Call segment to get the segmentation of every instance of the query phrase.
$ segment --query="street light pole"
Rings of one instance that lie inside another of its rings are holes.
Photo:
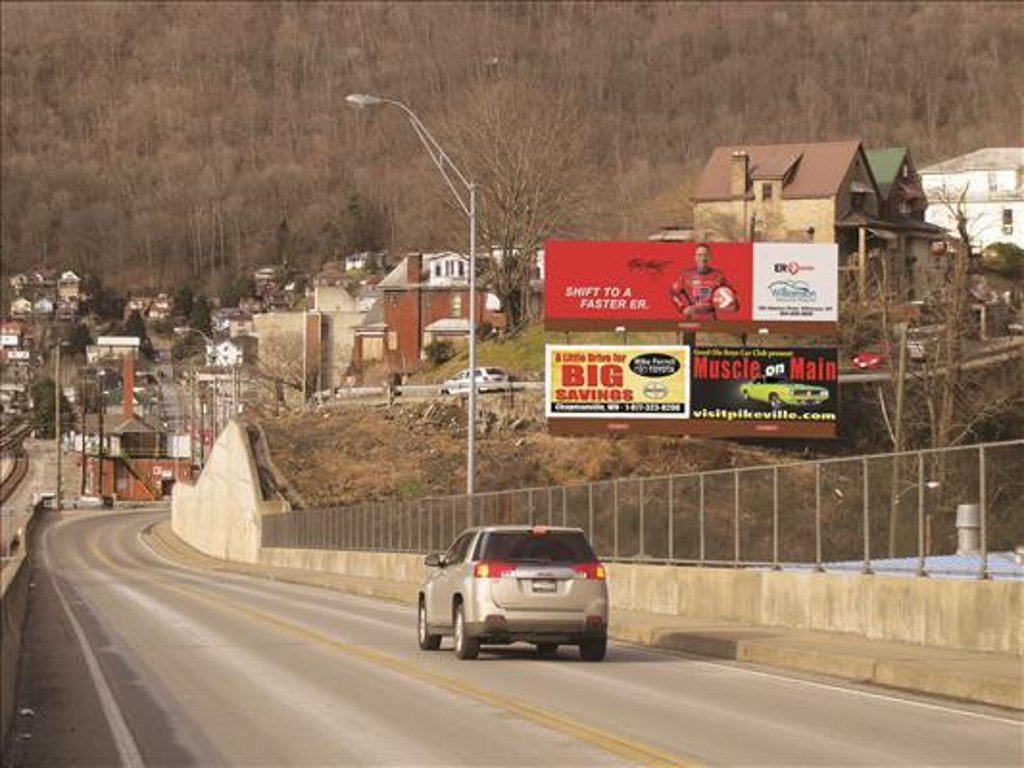
[[[346,96],[346,102],[356,109],[387,104],[396,107],[404,113],[469,222],[470,252],[469,279],[469,360],[470,372],[467,427],[466,493],[468,498],[466,516],[468,524],[472,524],[472,506],[475,487],[475,449],[477,384],[476,377],[476,217],[476,185],[465,176],[451,160],[418,116],[406,105],[398,101],[373,95],[356,93]],[[464,188],[465,192],[461,194],[457,182]]]
[[[54,437],[56,450],[56,475],[55,508],[58,513],[62,508],[61,494],[62,490],[62,457],[61,434],[62,429],[61,420],[61,342],[58,341],[55,348],[55,433]]]

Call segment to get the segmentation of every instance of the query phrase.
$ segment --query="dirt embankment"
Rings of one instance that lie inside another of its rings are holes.
[[[448,400],[383,406],[347,406],[323,412],[268,418],[262,422],[275,464],[310,506],[343,505],[369,500],[461,493],[465,487],[465,411],[458,401]],[[552,437],[546,431],[537,398],[522,397],[513,402],[500,398],[483,398],[480,433],[477,443],[477,489],[484,491],[551,485],[638,475],[649,476],[770,463],[795,458],[792,454],[716,441],[627,436],[582,438]]]

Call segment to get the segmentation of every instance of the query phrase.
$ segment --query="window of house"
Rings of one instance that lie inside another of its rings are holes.
[[[998,174],[994,171],[989,171],[987,175],[988,179],[988,186],[990,191],[997,191],[999,186],[998,183]]]
[[[906,216],[910,215],[911,211],[911,207],[909,203],[905,200],[901,200],[898,207],[900,215]]]
[[[862,210],[864,206],[864,194],[859,192],[853,192],[851,195],[851,205],[854,210]]]
[[[909,169],[908,167],[905,163],[902,167],[902,178],[905,180],[909,178]]]
[[[770,183],[763,183],[762,186],[762,199],[767,201],[773,199],[773,185]]]
[[[453,294],[451,301],[451,317],[461,317],[462,313],[462,294]]]
[[[1013,209],[1003,209],[1002,216],[1002,230],[1003,234],[1013,234]]]

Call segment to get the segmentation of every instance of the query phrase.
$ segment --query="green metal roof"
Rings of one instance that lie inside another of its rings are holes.
[[[889,193],[907,153],[907,147],[895,147],[894,148],[874,149],[864,150],[872,173],[884,198],[888,198]]]

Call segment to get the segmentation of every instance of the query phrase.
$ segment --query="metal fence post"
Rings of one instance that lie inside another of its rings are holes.
[[[779,557],[779,508],[778,485],[778,466],[773,467],[773,570],[780,570]]]
[[[917,509],[917,530],[918,560],[916,577],[926,577],[924,548],[925,540],[924,511],[924,454],[918,451],[917,474],[917,493],[918,498]]]
[[[644,540],[645,534],[645,508],[644,485],[642,476],[639,481],[639,557],[645,557],[645,544]]]
[[[618,480],[613,480],[613,557],[617,559],[619,555],[619,507]]]
[[[564,527],[568,525],[567,510],[567,486],[562,486],[562,494],[561,492],[562,500],[562,526]]]
[[[824,568],[822,562],[822,541],[821,518],[821,462],[815,464],[815,572],[823,572]]]
[[[698,519],[699,525],[699,556],[698,563],[702,568],[705,564],[706,552],[705,510],[705,476],[703,473],[699,475],[699,513]]]
[[[553,515],[553,487],[549,486],[547,494],[548,500],[548,524],[549,526],[554,524]]]
[[[674,508],[673,477],[669,475],[668,482],[668,545],[667,549],[668,557],[670,561],[674,559]]]
[[[532,488],[528,490],[528,524],[532,526],[534,521],[534,492]]]
[[[593,483],[588,483],[588,538],[593,539],[594,537],[594,505],[593,492],[594,488]]]
[[[734,470],[734,567],[739,567],[740,561],[740,485],[739,472]]]
[[[865,457],[862,461],[862,492],[863,524],[863,562],[862,573],[870,576],[873,572],[871,567],[870,532],[869,484],[869,478],[868,461]]]
[[[984,580],[989,578],[988,569],[987,526],[986,527],[987,511],[986,464],[985,448],[983,444],[978,448],[979,494],[980,516],[980,544],[981,564],[978,578]]]

